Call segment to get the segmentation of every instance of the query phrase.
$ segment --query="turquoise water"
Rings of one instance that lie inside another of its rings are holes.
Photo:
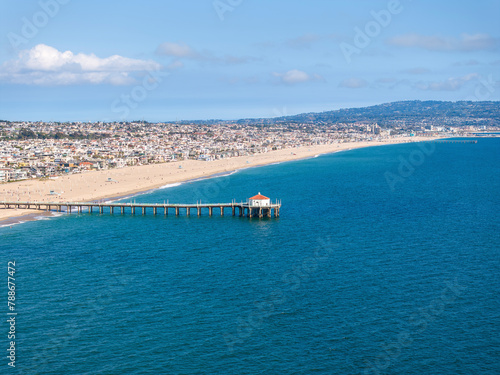
[[[243,170],[229,176],[183,184],[132,198],[139,202],[220,202],[245,199],[259,192],[283,202],[280,219],[251,219],[230,216],[180,216],[72,214],[0,229],[0,257],[7,282],[7,261],[16,260],[16,369],[9,369],[5,356],[0,365],[2,373],[43,374],[500,374],[500,216],[500,139],[479,139],[477,144],[427,144],[424,149],[414,144],[375,147],[338,153],[300,161]],[[4,353],[8,350],[7,290],[5,286],[1,342]]]

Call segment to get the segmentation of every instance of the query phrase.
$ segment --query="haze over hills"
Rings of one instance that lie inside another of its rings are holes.
[[[270,118],[250,118],[235,120],[224,120],[218,119],[200,120],[164,121],[160,123],[196,124],[204,125],[219,124],[257,125],[295,125],[299,124],[322,125],[343,124],[347,125],[357,123],[376,124],[383,128],[410,128],[429,125],[468,126],[500,126],[500,101],[460,101],[456,102],[444,101],[423,101],[413,100],[386,103],[372,106],[356,108],[350,108],[321,112],[302,113],[295,115]],[[118,121],[115,123],[156,123],[142,120],[134,121]],[[0,120],[0,125],[19,122],[24,120],[20,119],[16,121]],[[56,122],[62,124],[76,122],[70,121]]]
[[[383,127],[392,127],[396,125],[406,125],[406,126],[438,123],[456,126],[480,125],[491,126],[500,125],[500,101],[461,101],[457,102],[441,101],[401,101],[359,108],[351,108],[315,113],[306,113],[295,115],[264,119],[241,119],[236,122],[240,124],[251,124],[260,123],[264,124],[291,123],[323,124],[365,122],[378,124]]]

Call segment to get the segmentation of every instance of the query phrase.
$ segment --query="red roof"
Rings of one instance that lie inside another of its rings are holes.
[[[271,199],[260,194],[260,191],[259,194],[254,196],[248,199],[253,200],[258,200]]]

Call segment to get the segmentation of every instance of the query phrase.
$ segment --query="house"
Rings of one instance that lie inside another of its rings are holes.
[[[10,172],[10,180],[24,180],[28,178],[27,172],[24,170],[19,169],[15,169]]]
[[[91,170],[93,166],[93,163],[89,162],[81,162],[79,165],[79,167],[83,170]]]
[[[254,197],[249,198],[249,206],[252,207],[266,207],[270,206],[271,202],[270,203],[270,198],[264,196],[260,194],[260,192],[259,191],[258,195],[252,196]]]
[[[11,169],[0,169],[0,182],[5,182],[9,181],[10,177],[10,175]]]

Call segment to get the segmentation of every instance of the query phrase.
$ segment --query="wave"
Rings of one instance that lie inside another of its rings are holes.
[[[230,176],[239,172],[240,170],[241,169],[237,169],[232,171],[231,171],[226,174],[224,174],[217,177],[223,177]]]
[[[143,195],[151,194],[153,192],[159,189],[162,189],[162,187],[155,189],[150,189],[148,190],[135,193],[125,196],[116,197],[111,199],[105,200],[104,203],[112,203],[116,202],[123,203],[122,201],[133,198]]]
[[[230,176],[234,174],[243,169],[247,169],[246,168],[243,168],[239,169],[228,171],[218,173],[200,178],[192,181],[195,181],[207,179],[217,178]]]
[[[162,186],[156,189],[157,190],[161,190],[169,188],[178,186],[182,185],[182,182],[177,182],[179,183],[173,183]]]
[[[24,221],[19,221],[17,222],[9,223],[1,225],[0,224],[0,228],[9,227],[13,227],[11,226],[22,224],[26,222]]]
[[[205,176],[200,177],[189,180],[184,181],[183,183],[189,183],[202,181],[212,179],[223,177],[227,177],[232,175],[240,171],[241,170],[246,169],[248,168],[240,168],[242,169],[238,169],[227,172],[216,173],[216,174]]]
[[[140,195],[140,193],[136,194],[134,194],[122,197],[114,198],[116,199],[109,200],[109,202],[117,202],[128,199],[132,198],[138,195]]]

